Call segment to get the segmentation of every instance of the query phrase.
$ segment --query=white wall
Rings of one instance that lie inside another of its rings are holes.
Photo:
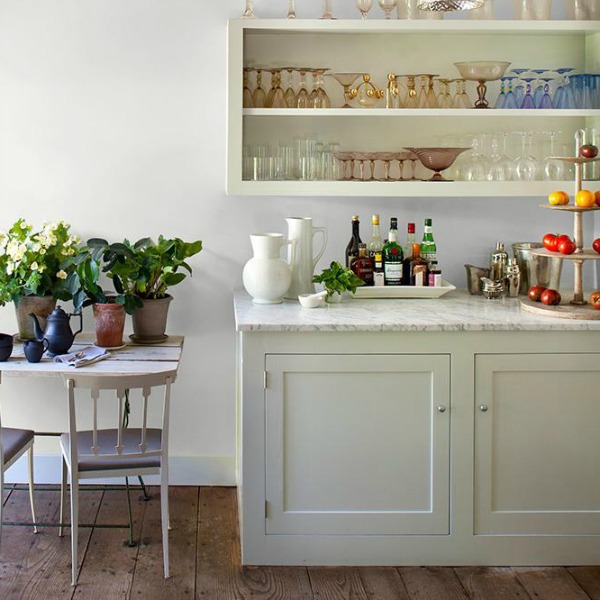
[[[101,235],[113,240],[163,235],[204,240],[204,252],[191,260],[196,274],[173,291],[176,299],[171,308],[169,332],[186,334],[184,357],[173,403],[172,442],[176,481],[192,483],[229,483],[234,482],[235,423],[235,339],[231,294],[241,283],[241,269],[250,256],[249,232],[285,230],[285,216],[313,216],[315,225],[328,227],[330,239],[322,264],[341,258],[350,230],[350,216],[357,212],[367,224],[371,212],[380,212],[385,225],[391,216],[422,223],[424,216],[432,216],[445,278],[465,287],[463,263],[483,264],[496,241],[538,240],[548,230],[569,230],[560,215],[537,209],[540,198],[488,199],[272,198],[226,197],[225,192],[226,21],[242,14],[244,0],[0,0],[0,229],[22,216],[37,223],[64,217],[83,238]],[[64,393],[58,381],[5,380],[2,385],[3,415],[7,423],[32,426],[40,430],[63,429],[65,421]],[[258,15],[284,16],[286,4],[283,0],[255,0]],[[16,331],[13,307],[0,308],[0,331]],[[353,0],[332,0],[335,14],[356,17]],[[320,0],[300,1],[298,16],[318,16]],[[54,445],[38,443],[39,454],[54,454]],[[91,313],[86,312],[86,329],[92,329]],[[59,469],[43,476],[58,479]],[[382,15],[376,5],[372,17]]]

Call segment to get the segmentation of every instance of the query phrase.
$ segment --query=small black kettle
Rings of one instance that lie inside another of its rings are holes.
[[[54,356],[67,353],[73,343],[75,336],[83,330],[83,321],[81,312],[69,315],[61,308],[57,306],[47,318],[45,331],[41,329],[38,319],[33,313],[29,314],[33,321],[35,335],[38,340],[47,340],[48,344],[47,355]],[[80,319],[80,327],[74,334],[70,326],[70,318],[77,315]]]

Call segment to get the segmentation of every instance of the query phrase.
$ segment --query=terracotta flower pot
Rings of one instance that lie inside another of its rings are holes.
[[[132,339],[137,342],[156,342],[161,341],[167,338],[165,334],[169,306],[173,296],[168,295],[164,298],[158,299],[145,299],[142,307],[136,308],[132,315],[133,331]]]
[[[111,303],[103,304],[96,303],[92,305],[95,319],[96,341],[96,345],[107,348],[113,347],[123,346],[123,334],[125,322],[125,311],[123,305]]]
[[[35,314],[42,329],[45,329],[47,318],[56,306],[57,300],[51,296],[24,296],[19,299],[18,305],[15,306],[18,330],[18,335],[21,340],[35,339],[32,318],[28,315],[31,313]]]

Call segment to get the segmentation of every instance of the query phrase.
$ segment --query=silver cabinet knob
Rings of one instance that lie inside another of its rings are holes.
[[[446,406],[442,405],[441,405],[437,407],[437,409],[439,413],[443,413],[446,412]]]
[[[484,404],[483,404],[479,406],[479,408],[481,412],[487,412],[488,410],[488,406]]]

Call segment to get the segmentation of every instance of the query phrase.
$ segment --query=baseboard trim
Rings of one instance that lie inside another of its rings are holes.
[[[236,486],[235,469],[235,458],[227,456],[176,457],[169,458],[169,465],[170,469],[169,478],[171,485],[201,485]],[[61,475],[61,455],[36,455],[34,459],[34,482],[41,484],[59,484]],[[21,457],[7,472],[4,480],[8,483],[27,483],[27,466],[25,457]],[[158,484],[158,477],[144,477],[148,484]],[[94,482],[102,483],[102,479]]]

